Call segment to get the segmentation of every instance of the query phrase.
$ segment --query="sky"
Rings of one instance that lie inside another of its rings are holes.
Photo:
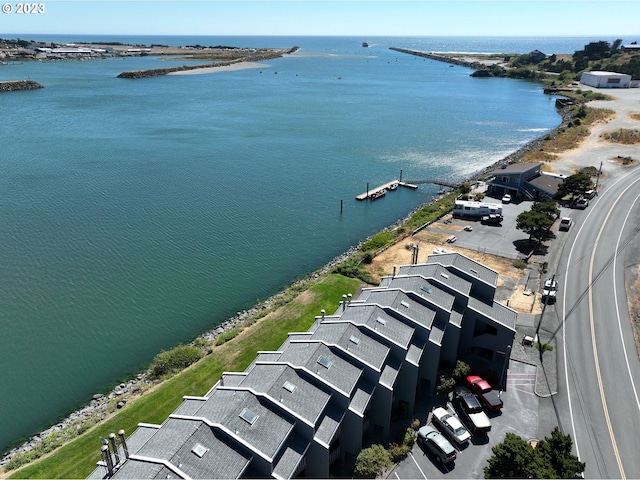
[[[38,5],[37,13],[18,13],[20,1],[0,0],[2,11],[0,15],[0,39],[7,33],[60,34],[149,35],[319,35],[362,36],[581,36],[600,35],[617,38],[640,37],[640,0],[603,1],[597,0],[572,0],[566,1],[544,0],[501,0],[495,1],[473,0],[365,0],[345,1],[323,0],[241,0],[225,1],[203,0],[196,1],[156,0],[129,1],[125,0],[96,1],[92,0],[33,0],[26,5]]]

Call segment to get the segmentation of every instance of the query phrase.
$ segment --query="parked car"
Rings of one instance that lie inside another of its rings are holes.
[[[464,445],[470,440],[471,435],[461,422],[458,417],[442,407],[436,407],[432,412],[434,423],[438,425],[448,437],[452,439],[459,445]]]
[[[568,231],[572,225],[573,223],[572,219],[568,217],[563,217],[560,222],[559,229],[561,231]]]
[[[511,195],[509,194],[505,194],[502,198],[502,203],[503,203],[507,204],[511,202]]]
[[[543,285],[542,296],[545,303],[549,301],[555,301],[558,288],[558,282],[554,279],[556,278],[546,279]]]
[[[438,462],[447,463],[454,461],[457,455],[455,448],[451,444],[445,437],[431,426],[427,425],[420,428],[418,432],[418,440],[435,455]]]
[[[466,377],[467,382],[472,392],[476,394],[481,401],[489,411],[499,411],[503,406],[503,402],[499,396],[497,391],[493,389],[489,382],[488,382],[479,376],[471,375]]]
[[[592,189],[587,191],[586,191],[583,196],[588,199],[591,199],[595,197],[596,193],[596,191]]]
[[[589,203],[588,199],[584,198],[580,198],[576,201],[575,206],[576,208],[581,209],[585,209],[589,204]]]
[[[472,433],[482,433],[491,431],[491,424],[489,418],[483,410],[482,406],[479,400],[467,387],[461,386],[454,389],[452,401],[453,405],[460,417]]]

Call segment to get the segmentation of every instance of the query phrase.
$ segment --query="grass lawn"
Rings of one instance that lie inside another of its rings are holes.
[[[129,403],[109,418],[49,455],[28,465],[12,474],[9,478],[86,478],[95,468],[96,462],[100,460],[100,437],[108,438],[109,433],[124,429],[129,436],[140,422],[161,424],[181,403],[184,395],[202,396],[217,382],[225,371],[244,371],[255,358],[259,350],[276,350],[285,340],[289,332],[307,331],[323,308],[330,315],[337,310],[342,294],[355,292],[361,284],[359,280],[329,273],[321,278],[293,300],[260,320],[230,341],[213,348],[213,352],[179,374],[159,385],[156,389]]]

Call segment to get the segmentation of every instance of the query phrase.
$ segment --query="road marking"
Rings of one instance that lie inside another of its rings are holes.
[[[592,303],[592,293],[591,282],[593,263],[593,257],[590,266],[589,283],[588,287],[589,297],[590,324],[596,369],[601,397],[612,444],[618,465],[622,474],[621,478],[626,478],[612,430],[602,386],[593,326]],[[566,294],[565,296],[568,275],[565,275],[562,299],[562,339],[564,360],[564,371],[569,410],[573,435],[573,441],[576,449],[577,457],[580,458],[578,439],[576,433],[571,397],[571,391],[569,387],[569,381],[566,339]],[[640,178],[632,182],[617,198],[602,225],[597,237],[595,244],[596,244],[604,228],[607,219],[611,216],[611,212],[623,194],[640,180]],[[629,175],[626,175],[617,180],[601,193],[603,194],[612,189],[620,182],[625,179]],[[567,271],[571,264],[575,243],[575,239],[569,253],[567,264]],[[593,210],[590,209],[585,220],[579,229],[576,235],[576,241],[579,236],[586,221],[590,217]],[[633,381],[629,367],[627,362],[629,376]],[[636,400],[638,399],[635,387],[633,383],[633,389],[636,394]],[[617,247],[614,256],[614,266],[617,253]],[[617,308],[617,295],[616,297],[616,310]],[[629,208],[627,218],[630,212]]]
[[[415,459],[412,453],[409,454],[413,461],[425,480],[427,480],[427,477],[422,470]]]
[[[613,266],[613,290],[616,309],[616,313],[621,341],[623,351],[631,384],[639,411],[640,409],[640,402],[636,386],[631,373],[631,367],[630,367],[628,354],[624,342],[618,304],[618,300],[616,282],[616,263],[614,259]],[[619,235],[614,254],[616,258],[619,248],[622,235],[632,209],[630,206],[629,208]],[[638,195],[634,200],[632,206],[638,202],[640,195]]]
[[[621,475],[622,480],[626,478],[620,455],[615,438],[607,406],[600,369],[595,332],[595,325],[593,311],[593,295],[592,284],[595,255],[595,247],[592,252],[589,268],[589,285],[588,289],[589,307],[589,318],[597,380],[606,421],[615,456]],[[594,244],[597,245],[608,221],[623,194],[631,188],[640,179],[633,182],[619,194],[602,223]],[[615,261],[617,257],[620,240],[619,235],[617,244],[613,254],[612,266],[615,288]],[[616,301],[616,311],[618,319],[619,330],[621,331],[619,312],[617,304],[617,297],[614,290],[614,298]],[[624,342],[622,342],[623,349],[627,363],[627,367],[630,374],[627,354],[624,346]],[[622,232],[630,211],[630,207],[623,225]],[[634,391],[637,402],[638,400],[634,384]],[[637,196],[633,203],[634,205],[638,198]]]

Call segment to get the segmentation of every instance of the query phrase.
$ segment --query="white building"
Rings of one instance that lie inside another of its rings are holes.
[[[593,71],[582,73],[580,83],[598,88],[629,88],[631,80],[631,75],[605,71]]]

